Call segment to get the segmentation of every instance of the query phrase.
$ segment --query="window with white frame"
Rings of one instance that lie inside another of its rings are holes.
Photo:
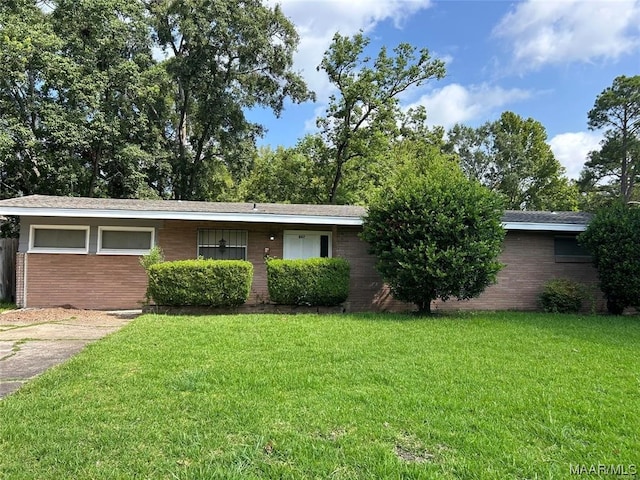
[[[202,229],[198,231],[198,242],[197,255],[206,259],[229,260],[247,260],[247,240],[248,234],[246,230],[208,229]]]
[[[332,257],[331,232],[313,231],[285,231],[283,238],[283,259],[302,259],[320,257]]]
[[[42,253],[59,253],[84,254],[88,253],[89,247],[89,226],[79,225],[30,225],[29,248],[29,252]]]
[[[147,254],[154,245],[155,240],[154,237],[155,231],[153,227],[134,227],[112,226],[100,226],[98,229],[98,239],[97,254],[104,254],[131,255],[142,255]]]

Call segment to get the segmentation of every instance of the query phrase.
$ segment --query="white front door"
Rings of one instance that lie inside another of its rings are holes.
[[[283,238],[283,259],[302,259],[318,257],[331,257],[331,251],[330,232],[302,231],[285,231]]]

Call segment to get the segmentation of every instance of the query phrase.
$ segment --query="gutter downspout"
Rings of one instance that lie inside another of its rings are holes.
[[[24,256],[23,273],[22,277],[23,285],[23,291],[22,308],[27,308],[27,287],[28,281],[27,283],[28,261],[28,253],[25,252]]]

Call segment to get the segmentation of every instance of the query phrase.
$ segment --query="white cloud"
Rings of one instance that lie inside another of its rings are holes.
[[[317,105],[314,110],[314,116],[306,120],[304,124],[304,131],[307,133],[314,133],[318,131],[317,122],[318,118],[325,115],[325,105]]]
[[[430,6],[431,0],[312,0],[267,0],[270,5],[280,4],[283,11],[297,26],[315,32],[333,32],[337,29],[347,31],[342,33],[353,33],[360,29],[368,29],[372,27],[378,22],[388,19],[392,19],[397,27],[401,27],[403,21],[411,15],[424,8]]]
[[[454,83],[439,89],[435,89],[424,95],[418,101],[406,106],[407,109],[421,105],[425,107],[427,112],[427,120],[430,125],[440,125],[448,129],[456,123],[462,123],[476,120],[485,121],[497,110],[508,104],[530,98],[531,92],[515,88],[507,89],[497,86],[491,86],[487,84],[475,85],[467,87]]]
[[[495,36],[511,43],[515,64],[525,69],[534,69],[546,64],[555,64],[574,61],[587,62],[598,60],[614,60],[625,54],[629,54],[640,47],[640,0],[598,0],[594,1],[574,0],[529,0],[516,4],[511,12],[504,16],[493,32]]]
[[[372,30],[378,23],[388,20],[393,21],[397,28],[401,28],[403,21],[413,14],[432,5],[430,0],[269,0],[270,5],[280,4],[283,12],[295,24],[300,37],[299,47],[294,59],[294,70],[300,71],[307,82],[309,88],[316,92],[319,102],[325,102],[332,90],[325,74],[316,70],[335,33],[339,32],[343,35],[352,35],[361,30],[366,32]]]
[[[568,177],[574,179],[578,178],[583,167],[589,152],[600,148],[600,142],[603,137],[601,132],[582,131],[584,132],[571,132],[556,135],[548,142],[557,160],[566,168]]]

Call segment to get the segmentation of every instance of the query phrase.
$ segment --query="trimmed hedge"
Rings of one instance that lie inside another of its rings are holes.
[[[542,292],[539,297],[543,310],[550,313],[576,313],[580,311],[584,297],[584,288],[581,284],[565,279],[555,279],[547,282],[544,287]]]
[[[199,259],[165,262],[150,266],[148,270],[149,284],[148,293],[157,305],[176,306],[205,306],[222,307],[239,306],[247,301],[250,291],[253,274],[253,266],[250,262],[237,260],[203,260]]]
[[[323,306],[333,306],[338,305],[346,300],[349,294],[349,285],[350,267],[348,262],[341,258],[313,258],[302,260],[271,259],[267,261],[267,270],[268,290],[271,301],[277,304],[292,305]]]

